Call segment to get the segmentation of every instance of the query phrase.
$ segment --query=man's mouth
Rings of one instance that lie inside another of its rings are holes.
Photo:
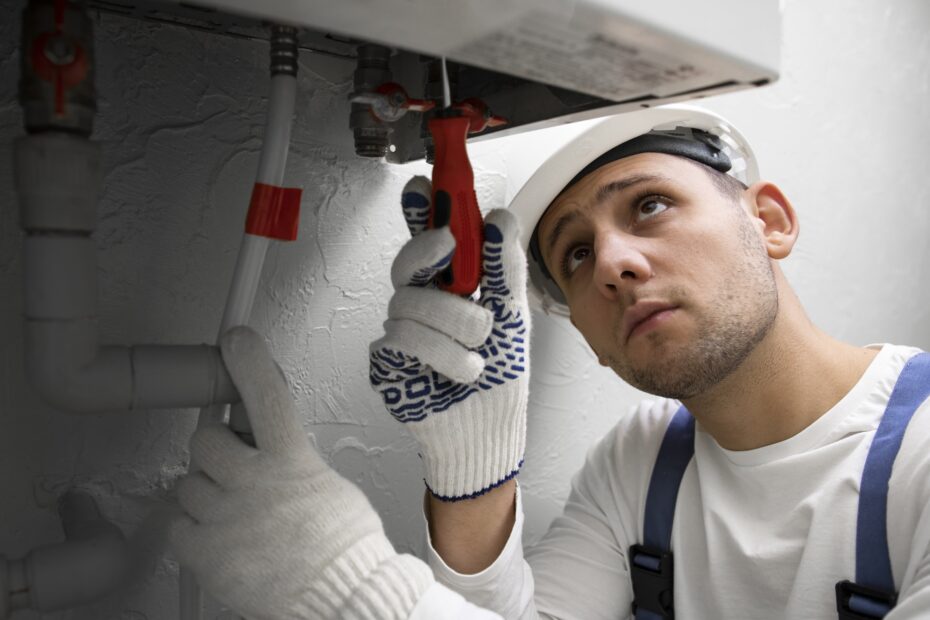
[[[623,318],[623,326],[624,342],[628,343],[634,336],[646,333],[662,324],[674,314],[679,307],[667,302],[653,301],[639,301],[625,311]]]

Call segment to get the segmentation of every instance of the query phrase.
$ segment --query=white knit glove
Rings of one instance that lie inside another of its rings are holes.
[[[221,340],[221,354],[248,412],[258,448],[249,447],[224,425],[199,429],[192,438],[191,457],[203,470],[182,479],[177,488],[179,502],[186,514],[177,516],[171,526],[170,545],[179,562],[190,567],[206,590],[237,612],[251,619],[406,619],[422,594],[434,582],[428,566],[410,555],[398,555],[384,534],[381,521],[362,492],[326,464],[305,436],[284,378],[260,336],[246,327],[232,328]]]
[[[413,238],[401,249],[392,267],[392,281],[396,291],[389,305],[384,336],[370,346],[370,380],[395,418],[406,424],[420,444],[429,491],[442,500],[459,500],[479,495],[515,476],[523,463],[528,382],[530,316],[526,296],[526,257],[520,244],[516,219],[505,209],[490,211],[485,220],[485,238],[480,295],[476,302],[437,289],[432,278],[449,264],[456,244],[448,228],[424,230],[430,207],[430,182],[423,177],[414,177],[403,190],[402,207]]]

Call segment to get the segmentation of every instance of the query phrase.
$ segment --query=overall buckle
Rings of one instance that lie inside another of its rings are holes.
[[[642,545],[632,545],[629,552],[630,566],[633,594],[632,612],[635,617],[638,610],[645,610],[660,618],[670,620],[674,618],[673,584],[673,554],[669,551],[664,551]]]
[[[857,584],[848,580],[836,583],[836,599],[837,611],[839,620],[877,620],[883,618],[895,605],[897,601],[897,593],[889,593]]]

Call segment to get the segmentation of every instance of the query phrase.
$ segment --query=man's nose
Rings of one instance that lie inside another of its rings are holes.
[[[599,292],[609,299],[614,300],[648,280],[651,276],[651,265],[638,246],[636,237],[617,232],[612,232],[596,239],[595,248],[594,282]]]

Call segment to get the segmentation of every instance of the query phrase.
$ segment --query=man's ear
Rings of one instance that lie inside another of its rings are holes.
[[[744,193],[750,211],[749,215],[757,219],[762,225],[761,233],[769,257],[773,259],[783,259],[789,255],[797,239],[799,232],[799,223],[792,205],[776,185],[767,181],[760,181],[749,187]]]

